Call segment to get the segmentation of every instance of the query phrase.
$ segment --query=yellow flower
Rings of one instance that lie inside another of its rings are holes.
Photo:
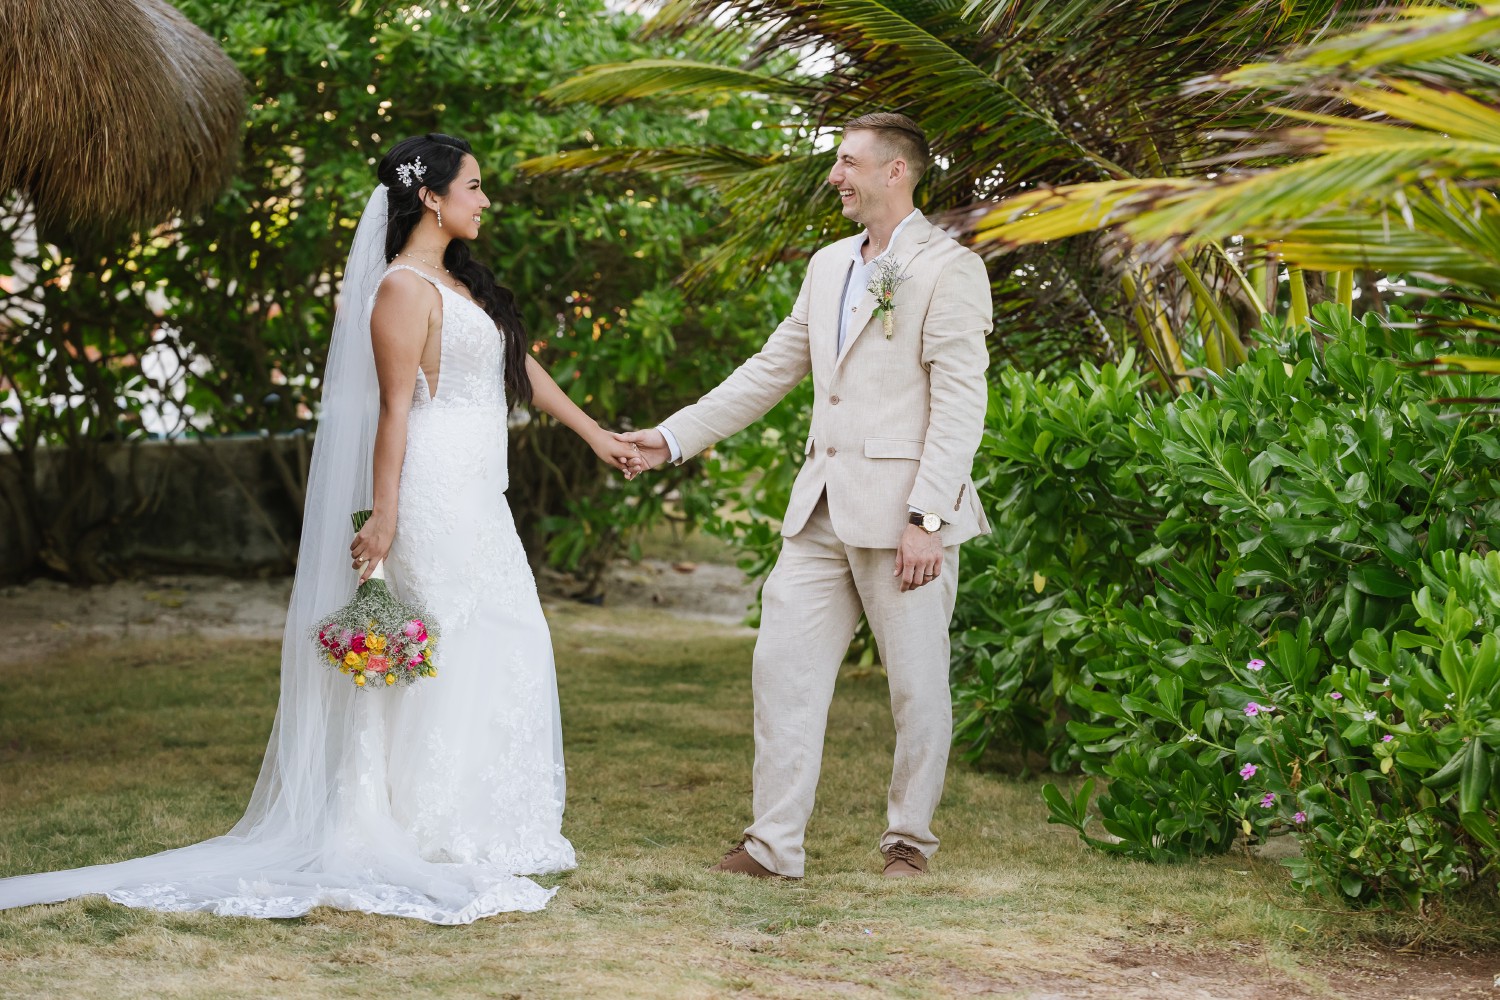
[[[395,675],[388,673],[385,678],[385,682],[388,686],[394,684],[396,680]]]
[[[383,652],[386,646],[387,640],[384,635],[376,634],[369,634],[366,638],[366,645],[369,650],[376,653]]]
[[[359,655],[351,651],[352,652],[347,653],[343,661],[346,666],[352,668],[357,666],[361,663]]]
[[[364,686],[366,682],[365,678],[363,674],[357,674],[354,678],[354,682],[359,686]]]

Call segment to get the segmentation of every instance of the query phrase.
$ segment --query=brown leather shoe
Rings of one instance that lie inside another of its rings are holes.
[[[918,848],[899,840],[881,850],[885,860],[883,875],[887,878],[899,878],[924,875],[928,874],[928,863],[926,858]]]
[[[782,875],[767,868],[758,862],[746,849],[746,841],[743,839],[715,865],[711,867],[710,871],[731,873],[745,875],[753,878],[795,881],[800,879],[796,877]]]

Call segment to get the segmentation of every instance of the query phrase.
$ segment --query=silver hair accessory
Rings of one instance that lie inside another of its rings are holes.
[[[410,162],[397,165],[396,172],[404,187],[409,188],[413,185],[413,179],[420,179],[424,177],[426,169],[419,156]]]

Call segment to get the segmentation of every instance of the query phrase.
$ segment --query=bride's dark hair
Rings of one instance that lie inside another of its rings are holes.
[[[388,215],[385,254],[386,262],[394,261],[426,210],[418,195],[424,187],[439,195],[446,195],[460,168],[464,156],[473,154],[468,141],[436,132],[405,139],[392,146],[378,165],[378,177],[387,189]],[[505,384],[511,406],[528,405],[532,398],[532,387],[525,363],[530,343],[512,291],[498,283],[490,269],[475,259],[465,241],[454,238],[448,244],[442,265],[468,288],[473,297],[492,318],[505,335]],[[403,182],[397,168],[420,159],[425,172],[408,186]]]

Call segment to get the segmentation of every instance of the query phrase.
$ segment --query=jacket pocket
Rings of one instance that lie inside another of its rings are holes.
[[[804,457],[811,455],[814,448],[814,439],[812,435],[809,435],[805,444]]]
[[[864,455],[868,458],[879,459],[892,458],[920,460],[924,447],[924,442],[900,439],[878,438],[866,438],[864,442]]]

